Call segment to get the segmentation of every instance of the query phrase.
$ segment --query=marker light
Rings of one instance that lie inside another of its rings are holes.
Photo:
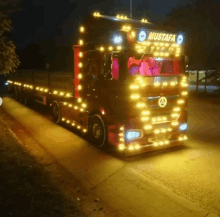
[[[115,44],[118,44],[122,42],[122,36],[115,36],[113,40]]]
[[[182,44],[183,40],[183,35],[178,35],[177,40],[177,42],[179,45]]]
[[[146,40],[147,34],[145,33],[147,32],[143,30],[141,31],[140,32],[138,38],[140,42],[141,40],[141,42],[145,40]]]
[[[125,135],[125,136],[127,140],[131,140],[141,137],[141,131],[127,131]]]
[[[187,123],[184,123],[179,126],[179,131],[186,131],[187,129]]]
[[[8,82],[5,82],[6,87],[8,84]]]

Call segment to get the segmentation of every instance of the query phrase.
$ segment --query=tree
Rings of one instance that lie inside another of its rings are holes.
[[[17,68],[20,63],[18,58],[16,54],[15,53],[15,46],[13,42],[9,40],[8,39],[5,35],[5,33],[10,32],[12,28],[11,25],[11,20],[5,14],[1,13],[0,14],[0,74],[7,75],[13,72]]]

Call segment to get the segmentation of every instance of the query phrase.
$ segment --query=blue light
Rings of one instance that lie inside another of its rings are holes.
[[[180,45],[182,44],[183,40],[183,35],[178,35],[177,39],[177,43]]]
[[[8,82],[5,82],[6,87],[8,84]]]
[[[122,42],[122,36],[115,36],[113,40],[115,44],[118,44]]]
[[[126,133],[126,139],[131,140],[137,138],[141,136],[141,132],[139,131],[130,131]]]
[[[142,41],[146,40],[147,35],[146,32],[147,31],[141,30],[138,37],[139,41]]]
[[[184,123],[180,125],[179,128],[180,131],[186,131],[187,129],[187,123]]]

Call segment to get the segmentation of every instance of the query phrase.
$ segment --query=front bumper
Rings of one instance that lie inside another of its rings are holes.
[[[133,146],[128,146],[132,144],[131,143],[127,145],[126,146],[124,150],[125,155],[128,156],[134,155],[147,152],[156,151],[156,150],[170,148],[170,147],[182,145],[185,140],[187,140],[187,138],[186,134],[181,134],[181,136],[168,140],[168,143],[163,142],[163,143],[158,142],[157,144],[153,143],[148,143],[144,144],[137,140],[135,141]],[[135,142],[136,142],[140,145],[139,146],[135,146]],[[178,138],[182,138],[181,140]],[[132,147],[134,148],[129,148]]]

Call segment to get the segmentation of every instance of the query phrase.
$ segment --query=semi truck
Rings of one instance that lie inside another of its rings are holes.
[[[188,107],[187,76],[185,72],[185,56],[184,49],[185,37],[184,33],[166,31],[153,25],[145,19],[135,20],[122,15],[108,16],[96,12],[84,20],[79,26],[78,41],[73,47],[73,55],[74,71],[69,73],[44,71],[23,71],[11,77],[8,82],[14,93],[15,99],[26,104],[34,101],[51,107],[54,123],[64,123],[92,137],[96,146],[100,147],[111,144],[119,151],[127,155],[156,150],[182,144],[187,138],[187,113]]]

